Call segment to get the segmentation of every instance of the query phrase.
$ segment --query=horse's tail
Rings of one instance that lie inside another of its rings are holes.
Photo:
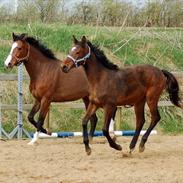
[[[170,100],[172,103],[178,107],[183,108],[183,104],[180,99],[179,96],[179,86],[177,81],[174,75],[169,72],[165,70],[162,70],[163,73],[167,79],[167,82],[166,89],[169,94]]]

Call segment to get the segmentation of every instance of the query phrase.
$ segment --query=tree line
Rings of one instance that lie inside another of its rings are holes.
[[[10,6],[0,6],[0,22],[40,22],[46,23],[59,22],[69,24],[85,24],[90,25],[113,26],[127,26],[134,27],[141,26],[152,27],[156,26],[161,27],[183,27],[183,0],[144,0],[144,3],[140,4],[139,5],[137,0],[136,3],[125,0],[83,0],[79,1],[69,0],[15,0],[15,4],[10,3]]]

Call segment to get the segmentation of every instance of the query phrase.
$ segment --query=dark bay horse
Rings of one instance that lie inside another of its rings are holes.
[[[26,69],[30,77],[30,93],[34,96],[35,100],[33,107],[28,116],[28,120],[36,127],[38,132],[47,133],[46,129],[43,128],[44,120],[49,109],[51,102],[58,102],[73,101],[82,98],[87,109],[89,102],[88,97],[89,93],[88,91],[89,87],[87,78],[84,71],[83,67],[73,70],[70,74],[66,74],[61,70],[60,65],[61,61],[56,58],[51,50],[47,48],[37,40],[32,37],[27,37],[27,34],[15,35],[13,32],[13,42],[10,54],[7,58],[5,62],[6,67],[12,68],[13,66],[17,66],[24,63]],[[97,118],[94,113],[91,118],[91,125],[90,136],[93,136],[97,122]],[[30,144],[33,144],[38,138],[38,133],[35,133],[34,137]],[[34,118],[35,114],[39,111],[39,115],[37,124]]]
[[[109,127],[110,119],[116,107],[119,106],[130,105],[134,107],[136,118],[136,128],[135,133],[130,144],[130,152],[132,152],[135,147],[137,141],[141,130],[145,122],[144,111],[145,102],[148,105],[151,116],[151,122],[149,127],[140,142],[139,151],[143,152],[145,148],[145,144],[151,131],[156,125],[160,119],[160,115],[158,111],[158,101],[163,90],[167,89],[172,103],[182,109],[183,105],[178,96],[179,86],[175,77],[169,72],[150,65],[137,65],[120,69],[108,60],[104,53],[90,42],[83,36],[80,42],[74,36],[74,46],[67,57],[62,64],[62,68],[64,72],[68,73],[71,69],[80,65],[83,65],[89,82],[90,92],[89,98],[90,102],[85,116],[82,122],[83,130],[83,140],[85,145],[85,149],[88,155],[91,153],[91,149],[89,145],[87,130],[87,124],[89,119],[96,111],[100,107],[104,109],[105,121],[104,119],[103,133],[107,139],[111,147],[117,150],[122,150],[122,147],[115,142],[110,136],[109,131]]]

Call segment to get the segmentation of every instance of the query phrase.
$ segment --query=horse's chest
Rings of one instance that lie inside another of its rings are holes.
[[[45,91],[44,86],[40,85],[40,83],[38,86],[35,82],[34,84],[30,84],[29,88],[31,93],[35,99],[36,98],[38,100],[42,100],[40,99],[48,93],[46,92]]]
[[[39,98],[39,94],[36,89],[36,85],[35,84],[31,84],[29,87],[30,91],[33,96],[33,97],[38,99]]]

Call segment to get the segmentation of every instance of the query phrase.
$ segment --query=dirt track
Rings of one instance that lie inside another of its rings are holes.
[[[0,141],[0,183],[105,183],[167,183],[183,183],[183,136],[161,136],[151,136],[146,146],[146,149],[144,153],[138,153],[138,146],[132,156],[123,158],[122,153],[109,148],[104,138],[95,138],[94,143],[92,146],[92,152],[91,156],[85,155],[84,148],[81,138],[63,139],[48,139],[40,140],[37,146],[27,146],[27,140],[21,141]],[[122,146],[123,144],[123,151],[127,153],[128,146],[131,138],[127,137],[121,137],[117,139]]]

